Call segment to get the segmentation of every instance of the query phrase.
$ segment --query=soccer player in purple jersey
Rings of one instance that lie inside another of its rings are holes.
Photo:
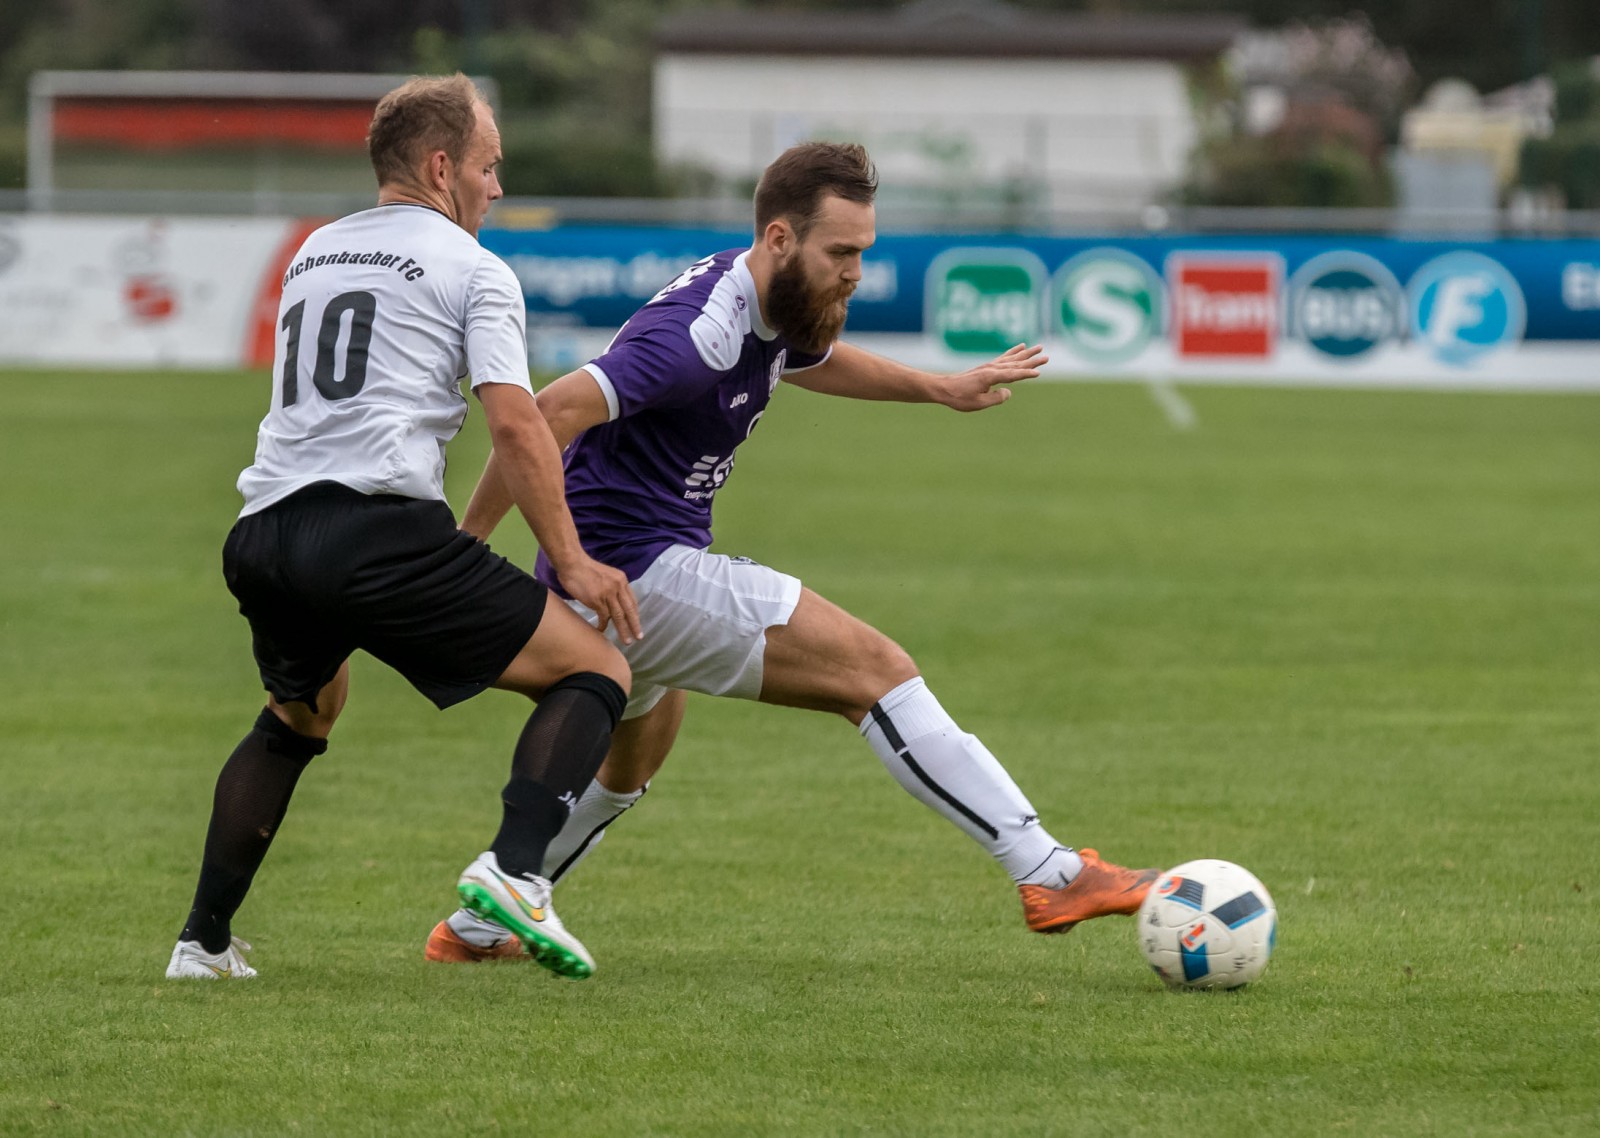
[[[995,407],[1010,397],[1006,384],[1038,375],[1041,349],[1022,345],[958,376],[924,373],[838,341],[850,297],[861,278],[862,254],[874,243],[876,174],[861,146],[811,143],[789,149],[767,168],[755,193],[756,239],[751,249],[725,251],[698,261],[635,313],[600,357],[542,390],[537,401],[565,453],[567,500],[587,553],[630,576],[646,636],[622,649],[634,676],[634,689],[605,761],[547,853],[547,875],[557,880],[596,844],[604,828],[638,800],[677,738],[688,690],[835,713],[848,719],[904,788],[988,850],[1019,886],[1027,925],[1039,933],[1064,932],[1087,918],[1135,912],[1158,872],[1123,868],[1057,842],[1001,765],[976,737],[962,731],[926,686],[913,660],[892,640],[780,571],[710,551],[712,502],[733,467],[734,453],[756,427],[780,378],[812,391],[861,399],[940,403],[963,412]],[[513,954],[518,946],[510,931],[462,910],[437,925],[426,948],[429,959],[466,962]],[[462,528],[485,538],[512,504],[493,455],[468,508]],[[536,575],[557,592],[561,584],[542,558]],[[603,630],[607,621],[570,600],[583,616]]]

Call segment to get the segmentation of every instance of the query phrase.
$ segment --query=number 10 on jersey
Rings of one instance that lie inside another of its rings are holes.
[[[351,291],[332,298],[323,311],[317,334],[316,353],[312,376],[314,386],[323,397],[331,401],[346,399],[358,393],[365,384],[369,349],[376,310],[376,298],[368,291]],[[284,313],[280,326],[287,334],[281,377],[282,406],[294,405],[299,399],[299,358],[306,301],[301,300]],[[339,343],[346,313],[350,314],[349,331],[340,361]]]

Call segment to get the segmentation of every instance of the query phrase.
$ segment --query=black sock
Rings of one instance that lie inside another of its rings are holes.
[[[545,851],[605,758],[612,733],[626,705],[626,693],[611,679],[596,673],[578,673],[562,679],[548,689],[521,734],[514,754],[511,777],[503,792],[504,819],[491,847],[503,873],[534,876],[542,872]]]
[[[208,953],[221,953],[230,943],[232,916],[240,906],[284,816],[300,774],[313,757],[326,751],[327,741],[300,735],[281,722],[270,709],[264,709],[253,727],[230,756],[217,780],[199,880],[191,913],[178,939],[199,942]]]

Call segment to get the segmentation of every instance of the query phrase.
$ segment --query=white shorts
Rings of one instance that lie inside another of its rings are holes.
[[[633,675],[632,691],[623,718],[637,718],[652,709],[671,688],[753,700],[761,693],[767,628],[787,624],[802,593],[799,579],[741,557],[732,557],[676,544],[663,552],[633,584],[645,637],[630,646],[622,646],[613,626],[606,634],[626,658]],[[571,599],[567,603],[592,626],[598,623],[595,612]]]

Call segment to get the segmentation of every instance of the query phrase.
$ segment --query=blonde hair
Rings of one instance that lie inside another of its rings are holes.
[[[414,77],[384,96],[377,104],[367,137],[369,156],[380,186],[412,180],[420,163],[429,154],[441,150],[456,164],[460,164],[477,127],[477,107],[485,101],[471,80],[459,72],[454,75]]]

